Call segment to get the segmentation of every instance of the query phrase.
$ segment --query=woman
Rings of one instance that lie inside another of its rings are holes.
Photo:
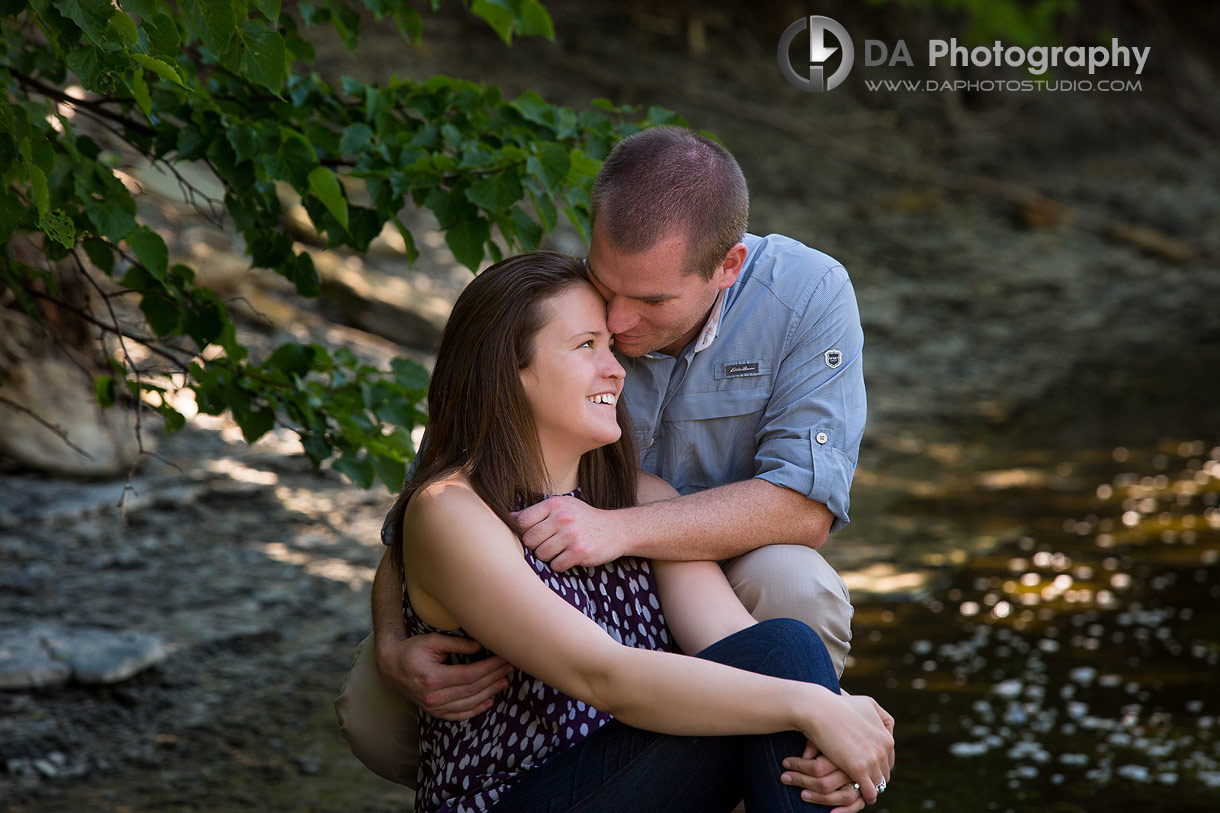
[[[780,761],[800,754],[807,740],[835,766],[835,792],[819,798],[853,812],[876,800],[893,765],[892,719],[870,698],[840,696],[833,668],[820,640],[802,623],[785,620],[757,624],[740,605],[716,563],[623,561],[556,573],[521,545],[512,512],[549,494],[571,493],[603,509],[677,496],[671,487],[651,475],[639,474],[619,401],[624,373],[611,351],[603,301],[583,276],[579,259],[541,251],[506,260],[481,273],[459,297],[444,333],[429,391],[429,423],[413,473],[391,513],[404,579],[404,616],[408,633],[444,632],[471,637],[519,668],[491,709],[461,724],[424,716],[421,725],[422,775],[416,803],[418,811],[661,810],[730,810],[744,797],[751,811],[813,809],[780,780]]]

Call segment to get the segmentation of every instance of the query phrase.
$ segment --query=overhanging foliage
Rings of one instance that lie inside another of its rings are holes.
[[[397,490],[414,451],[409,431],[422,421],[427,372],[404,358],[385,372],[360,363],[351,352],[289,342],[258,361],[243,347],[223,301],[196,281],[191,267],[171,262],[165,240],[138,218],[136,200],[113,171],[123,150],[168,167],[182,161],[203,162],[224,188],[223,209],[245,243],[252,265],[282,274],[303,297],[319,295],[319,278],[310,255],[296,247],[283,227],[279,185],[291,186],[330,247],[363,252],[388,223],[398,230],[413,261],[415,240],[399,215],[409,206],[432,210],[456,258],[471,269],[519,248],[532,249],[565,215],[584,236],[588,221],[588,190],[604,156],[617,140],[649,124],[677,120],[659,107],[633,122],[634,112],[597,99],[584,113],[549,104],[533,92],[505,101],[497,88],[443,76],[370,85],[346,78],[335,88],[310,70],[315,55],[301,27],[330,26],[354,51],[362,17],[346,0],[302,3],[290,14],[272,0],[0,0],[0,296],[40,321],[56,309],[70,310],[115,340],[111,375],[97,378],[98,400],[152,404],[173,431],[185,422],[166,394],[164,372],[182,371],[202,413],[230,412],[250,443],[280,423],[297,431],[314,466],[327,461],[364,488],[379,480]],[[514,34],[553,36],[551,19],[538,0],[465,0],[508,43]],[[147,328],[133,332],[111,312],[90,313],[63,296],[53,268],[57,262],[98,293],[136,296]],[[362,0],[374,17],[394,19],[405,38],[418,43],[424,21],[404,0]],[[138,343],[149,350],[160,366],[140,366],[127,350]],[[35,245],[38,262],[10,249],[19,238]]]

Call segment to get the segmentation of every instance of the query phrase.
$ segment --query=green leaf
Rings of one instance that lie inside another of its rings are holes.
[[[151,117],[151,97],[142,71],[137,69],[128,74],[126,78],[126,84],[142,113],[147,117]]]
[[[151,15],[143,15],[141,30],[147,37],[150,51],[153,55],[167,56],[172,62],[181,49],[180,33],[174,19],[162,11],[158,11]]]
[[[128,235],[128,242],[135,255],[154,278],[158,280],[164,280],[168,264],[168,250],[164,241],[161,237],[146,226],[140,226]]]
[[[95,43],[100,43],[103,39],[113,8],[110,3],[97,0],[53,0],[52,4],[61,14],[71,20]]]
[[[321,292],[321,285],[318,273],[310,255],[306,253],[296,255],[285,264],[283,271],[287,279],[294,283],[297,291],[300,295],[308,297],[318,297]]]
[[[119,4],[123,9],[129,13],[137,15],[146,21],[154,12],[156,0],[120,0]]]
[[[399,11],[394,12],[393,17],[402,35],[412,43],[419,44],[422,38],[422,20],[418,12],[412,8],[405,8]]]
[[[0,175],[5,174],[18,154],[16,143],[9,133],[0,129]],[[0,123],[3,122],[2,114],[0,114]]]
[[[151,291],[144,294],[141,300],[140,309],[144,314],[150,327],[158,337],[166,337],[177,330],[181,322],[181,314],[175,304],[165,299],[163,294]]]
[[[111,16],[109,22],[118,32],[123,41],[129,45],[135,44],[138,38],[136,24],[127,14],[120,10],[115,10]]]
[[[316,195],[326,208],[346,230],[349,222],[347,204],[342,192],[341,186],[337,178],[332,171],[324,167],[317,167],[309,172],[308,181],[310,190]]]
[[[254,4],[270,22],[277,24],[281,9],[281,4],[280,0],[254,0]]]
[[[114,379],[110,376],[102,376],[94,381],[94,387],[96,398],[100,406],[104,408],[108,408],[113,406],[116,400],[115,385]]]
[[[20,223],[22,216],[27,209],[17,197],[4,190],[0,190],[0,243],[5,243]]]
[[[396,357],[391,362],[391,370],[397,383],[402,387],[412,392],[422,399],[426,394],[429,384],[429,373],[422,365],[408,358],[402,357]]]
[[[258,136],[254,128],[243,122],[234,125],[226,130],[226,138],[234,151],[235,159],[239,163],[256,157],[259,153]]]
[[[185,15],[187,24],[214,55],[219,57],[227,50],[230,40],[238,27],[232,3],[227,0],[181,0],[181,7]]]
[[[64,247],[70,249],[76,244],[76,230],[73,221],[60,209],[55,209],[48,212],[40,218],[40,227],[47,236]]]
[[[340,142],[340,151],[344,154],[352,154],[360,151],[373,137],[373,131],[364,123],[355,123],[345,129]]]
[[[473,271],[477,271],[484,257],[484,246],[490,237],[490,224],[482,218],[474,218],[459,223],[448,229],[445,235],[446,242],[458,261]]]
[[[107,194],[100,197],[90,197],[86,205],[86,215],[93,224],[97,234],[115,243],[123,239],[135,224],[135,204],[130,194],[121,183],[115,181],[113,185],[107,184]],[[108,171],[99,169],[99,173]]]
[[[196,344],[200,348],[204,348],[216,341],[231,323],[228,319],[222,304],[214,301],[207,301],[197,309],[183,311],[183,330]]]
[[[537,249],[543,234],[543,228],[518,206],[513,206],[511,212],[512,219],[517,228],[518,235],[523,248],[530,252]]]
[[[491,26],[506,44],[511,44],[512,35],[517,26],[516,20],[512,10],[505,5],[489,0],[475,0],[470,6],[471,12],[483,19],[487,24]]]
[[[287,65],[284,41],[280,34],[259,23],[247,22],[241,26],[242,40],[245,47],[242,58],[242,67],[250,81],[279,95]]]
[[[27,159],[27,171],[36,208],[40,216],[45,216],[49,208],[49,191],[46,176],[42,169]]]
[[[406,226],[402,223],[400,219],[396,216],[393,221],[404,241],[408,263],[408,265],[412,264],[419,256],[419,252],[412,235]]]
[[[523,192],[518,173],[511,171],[504,171],[482,178],[471,185],[466,191],[467,198],[472,202],[490,212],[498,212],[504,210],[521,199]]]
[[[463,193],[457,190],[446,190],[436,185],[427,195],[423,204],[436,215],[440,229],[447,230],[461,222],[477,215],[477,211],[470,203]]]
[[[289,377],[303,378],[309,371],[317,350],[312,346],[302,345],[296,342],[289,342],[280,346],[267,358],[262,367],[267,370],[280,372]]]
[[[570,153],[571,166],[567,181],[570,185],[579,186],[587,179],[595,178],[600,170],[601,162],[586,155],[579,148],[573,148]]]
[[[298,133],[287,128],[279,128],[282,139],[279,148],[272,161],[267,164],[268,169],[275,177],[287,180],[300,191],[309,188],[309,174],[318,164],[317,155],[308,141]]]
[[[405,482],[406,472],[406,467],[403,461],[384,455],[370,455],[372,464],[378,478],[389,489],[394,492],[401,491]]]
[[[131,58],[145,68],[154,71],[158,76],[179,86],[184,86],[184,82],[174,66],[157,57],[132,52]]]
[[[274,427],[275,415],[273,411],[266,408],[250,411],[243,415],[233,414],[241,429],[243,436],[247,443],[253,443],[260,438]]]
[[[158,412],[162,417],[165,422],[165,427],[166,431],[172,433],[178,431],[184,427],[186,420],[184,415],[163,400],[157,407]]]
[[[549,231],[555,228],[558,222],[558,211],[553,201],[549,195],[531,195],[531,200],[533,201],[543,227],[545,231]]]
[[[109,244],[102,240],[94,238],[85,240],[82,244],[86,254],[93,264],[108,275],[113,275],[115,260],[114,250]]]
[[[101,67],[99,59],[99,50],[92,46],[86,46],[70,52],[65,59],[65,63],[76,76],[85,89],[100,93],[106,93],[105,74]]]
[[[342,455],[332,464],[334,469],[347,476],[350,481],[358,487],[366,489],[370,487],[374,480],[375,471],[371,462],[364,456],[358,456],[350,452]]]
[[[556,190],[564,183],[571,166],[571,160],[568,149],[560,144],[553,142],[544,142],[539,147],[536,155],[531,155],[527,160],[527,169],[534,175],[544,181],[549,190]]]
[[[519,9],[520,21],[520,33],[524,35],[531,35],[540,36],[553,40],[555,36],[553,21],[546,9],[538,0],[524,0]]]
[[[553,125],[553,108],[540,95],[533,91],[528,91],[510,103],[510,106],[517,110],[526,120],[549,127]]]

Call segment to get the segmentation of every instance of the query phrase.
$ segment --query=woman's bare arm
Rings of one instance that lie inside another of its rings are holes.
[[[802,731],[865,788],[888,777],[892,740],[879,720],[869,720],[860,707],[819,686],[767,677],[695,658],[622,646],[541,582],[524,558],[519,540],[466,485],[452,480],[435,483],[416,494],[405,518],[413,544],[404,547],[409,573],[418,574],[418,592],[412,584],[411,600],[428,622],[443,628],[459,625],[504,659],[566,693],[610,713],[626,723],[662,733],[697,735],[764,733],[794,729]]]
[[[693,655],[710,645],[755,623],[735,594],[718,563],[709,561],[668,561],[654,560],[652,564],[657,581],[659,596],[670,632],[683,652]],[[675,489],[659,477],[641,472],[638,496],[640,503],[660,502],[678,496]]]

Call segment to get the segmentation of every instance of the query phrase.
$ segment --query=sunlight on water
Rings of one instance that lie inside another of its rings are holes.
[[[985,503],[986,510],[1011,510],[1024,516],[1029,532],[1016,542],[973,560],[954,575],[950,587],[917,604],[859,607],[850,683],[869,682],[899,720],[900,763],[881,809],[1000,810],[1012,809],[1111,810],[1137,803],[1180,810],[1220,810],[1220,609],[1220,448],[1195,440],[1146,450],[1115,448],[1107,459],[1086,466],[1060,462],[1044,474],[990,475],[983,488],[1003,488],[1009,502]],[[970,793],[946,792],[966,779]]]

